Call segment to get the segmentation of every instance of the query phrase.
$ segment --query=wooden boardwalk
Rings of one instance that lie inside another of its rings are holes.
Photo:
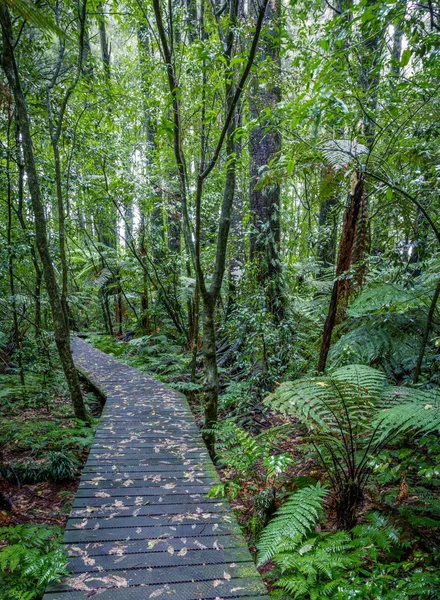
[[[186,400],[183,396],[135,369],[119,362],[76,338],[72,345],[75,363],[106,394],[106,403],[67,524],[64,539],[70,558],[68,568],[71,575],[60,584],[49,586],[43,600],[77,600],[96,596],[101,600],[185,600],[208,599],[217,600],[234,598],[260,600],[267,598],[265,586],[261,580],[227,501],[207,498],[206,494],[218,478]]]

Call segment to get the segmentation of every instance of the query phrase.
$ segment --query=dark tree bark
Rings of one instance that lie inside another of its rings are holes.
[[[21,385],[25,385],[25,379],[23,366],[21,347],[21,338],[20,334],[17,301],[15,293],[15,281],[12,234],[13,228],[12,213],[13,215],[12,196],[12,190],[10,164],[11,144],[11,130],[13,117],[12,112],[11,99],[7,104],[7,145],[6,166],[7,188],[7,233],[8,255],[8,265],[9,279],[13,317],[13,324],[14,330],[13,335],[19,371]]]
[[[355,180],[351,191],[348,197],[348,206],[345,212],[339,248],[339,253],[336,271],[336,278],[333,285],[332,294],[327,317],[325,322],[319,360],[317,368],[318,372],[324,372],[330,347],[333,330],[338,318],[338,310],[346,303],[342,300],[347,298],[349,287],[349,282],[345,277],[353,262],[353,254],[355,246],[357,225],[365,198],[364,189],[364,180],[362,175],[355,174]]]
[[[391,76],[390,80],[390,84],[393,88],[400,76],[400,64],[402,49],[403,34],[404,34],[402,26],[403,24],[403,19],[395,25],[393,37],[393,44],[391,56],[392,60],[390,74]]]
[[[281,277],[282,265],[279,254],[280,244],[280,185],[276,180],[266,181],[268,166],[281,151],[281,133],[273,120],[267,118],[265,111],[268,107],[273,115],[281,98],[281,92],[278,80],[280,73],[280,62],[278,33],[276,29],[281,13],[281,4],[279,0],[272,0],[268,3],[264,20],[264,29],[259,44],[259,56],[257,64],[269,63],[269,68],[273,70],[273,80],[263,83],[256,76],[251,91],[249,107],[251,119],[255,119],[258,124],[249,134],[250,166],[250,206],[253,227],[250,238],[250,257],[257,267],[257,277],[259,285],[266,290],[267,304],[268,311],[272,314],[277,322],[281,321],[285,314],[285,301]]]
[[[105,17],[103,8],[103,4],[98,4],[98,23],[102,64],[103,63],[105,77],[108,85],[110,81],[111,77],[111,64],[110,60],[111,54],[111,49],[109,41],[107,36],[106,25]]]
[[[197,37],[197,4],[196,0],[184,0],[185,4],[186,14],[186,24],[188,32],[189,40],[191,42],[195,41]]]
[[[89,420],[82,396],[79,380],[71,354],[69,331],[65,320],[55,273],[49,249],[44,208],[41,196],[39,180],[36,168],[30,126],[30,120],[15,58],[12,24],[8,8],[4,5],[0,5],[0,20],[2,31],[2,66],[13,94],[15,102],[17,118],[22,138],[22,143],[24,162],[35,221],[36,244],[40,255],[46,286],[51,308],[55,340],[63,369],[69,389],[75,413],[78,419]]]
[[[413,382],[414,384],[418,383],[419,378],[425,353],[427,342],[428,344],[429,334],[431,330],[435,311],[440,294],[440,279],[437,283],[436,289],[433,296],[428,314],[426,326],[420,349],[420,350],[416,365],[413,378]]]
[[[27,225],[23,213],[24,182],[25,172],[20,131],[18,126],[17,117],[15,117],[16,126],[15,130],[16,150],[16,160],[18,168],[18,203],[17,216],[23,231],[27,231]],[[38,261],[37,253],[34,243],[30,248],[31,257],[35,272],[35,289],[34,293],[35,305],[34,324],[36,337],[39,338],[41,335],[41,290],[43,274]]]

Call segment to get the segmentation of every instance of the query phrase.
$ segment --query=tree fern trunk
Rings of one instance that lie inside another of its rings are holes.
[[[352,265],[356,236],[357,226],[364,198],[364,181],[363,177],[356,174],[353,183],[352,190],[349,195],[349,204],[345,212],[341,237],[340,241],[338,261],[336,271],[336,277],[333,286],[331,298],[328,312],[324,327],[321,348],[317,369],[320,373],[325,371],[327,359],[330,348],[334,327],[338,320],[341,320],[342,315],[345,311],[350,286],[348,280],[344,278]]]

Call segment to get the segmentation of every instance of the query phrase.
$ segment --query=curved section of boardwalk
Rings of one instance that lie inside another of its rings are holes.
[[[70,558],[68,568],[71,574],[63,583],[48,588],[43,600],[78,600],[99,595],[99,600],[180,600],[249,598],[263,600],[266,592],[228,503],[205,497],[211,486],[219,481],[185,398],[135,369],[119,362],[79,339],[75,339],[72,346],[75,363],[106,395],[106,403],[66,528],[64,539]]]

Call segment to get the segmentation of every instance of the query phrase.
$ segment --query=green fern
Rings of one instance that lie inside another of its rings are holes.
[[[278,544],[285,538],[297,541],[311,531],[318,521],[322,514],[323,500],[327,494],[327,490],[318,483],[316,486],[308,486],[293,493],[281,508],[276,512],[274,517],[269,523],[262,533],[257,543],[258,553],[258,564],[262,564],[271,559],[277,550]]]
[[[330,375],[323,377],[306,378],[283,384],[265,401],[274,409],[300,419],[308,429],[310,441],[314,444],[320,460],[327,471],[336,492],[338,521],[340,526],[350,528],[356,523],[356,511],[371,470],[371,457],[398,436],[411,433],[426,433],[440,428],[440,412],[435,392],[425,392],[414,389],[389,385],[384,374],[379,371],[363,365],[349,365],[336,370]]]
[[[256,478],[260,476],[254,471],[257,461],[262,461],[265,484],[285,472],[289,465],[293,463],[293,458],[285,453],[273,455],[271,449],[274,441],[279,442],[285,434],[282,427],[272,428],[257,436],[253,436],[235,423],[233,419],[227,419],[215,425],[211,431],[216,435],[216,450],[219,457],[230,468],[237,472],[239,479],[244,476]]]
[[[274,593],[274,598],[301,600],[318,600],[322,598],[382,598],[387,589],[387,585],[378,584],[378,595],[365,595],[371,580],[376,579],[376,564],[380,569],[380,577],[386,571],[386,566],[381,564],[385,558],[394,561],[401,553],[405,546],[400,539],[400,532],[379,513],[369,513],[365,524],[356,527],[350,532],[341,531],[334,533],[329,532],[317,533],[309,531],[305,533],[297,533],[293,536],[282,535],[273,541],[270,554],[272,561],[276,564],[274,584],[278,591]],[[408,568],[410,564],[407,562],[397,567]],[[387,581],[388,575],[381,583]]]
[[[2,591],[2,600],[29,600],[39,597],[50,582],[58,582],[67,572],[65,568],[66,558],[63,547],[60,542],[62,532],[60,528],[26,524],[13,527],[0,529],[0,538],[7,543],[0,554],[0,587]]]
[[[355,321],[356,326],[342,336],[332,345],[329,355],[329,363],[334,367],[338,367],[355,362],[366,364],[380,365],[391,378],[408,373],[414,368],[420,347],[420,332],[423,327],[423,323],[420,317],[415,316],[410,319],[406,315],[396,314],[372,316],[364,323],[365,319]],[[345,331],[348,324],[344,324]]]

